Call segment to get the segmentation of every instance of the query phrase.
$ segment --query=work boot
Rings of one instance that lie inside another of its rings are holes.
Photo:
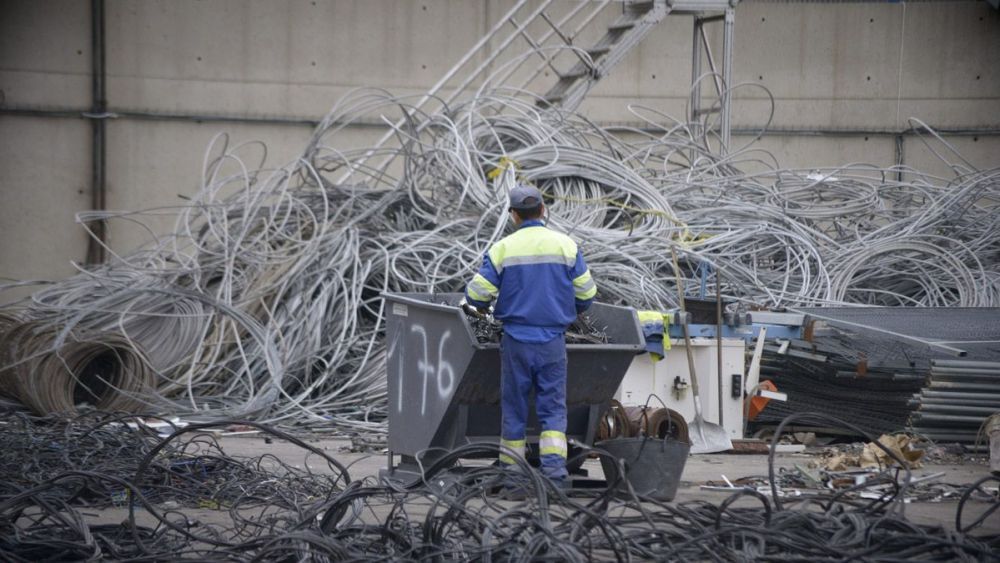
[[[527,475],[515,470],[511,470],[508,475],[505,475],[498,493],[499,498],[509,501],[517,502],[521,502],[530,497],[536,497],[538,493],[535,490],[532,479]]]
[[[549,480],[552,482],[556,489],[566,494],[572,490],[572,482],[567,478],[565,479],[557,479]]]
[[[528,490],[522,486],[506,486],[501,488],[498,494],[498,497],[503,500],[513,502],[524,502],[528,497]]]

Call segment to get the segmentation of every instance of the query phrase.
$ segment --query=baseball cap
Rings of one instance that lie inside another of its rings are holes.
[[[533,186],[522,184],[518,184],[510,191],[510,209],[531,209],[536,207],[543,201],[542,196],[539,190]]]

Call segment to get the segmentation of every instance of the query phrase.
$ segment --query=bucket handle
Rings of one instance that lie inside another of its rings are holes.
[[[651,393],[644,404],[642,413],[640,416],[640,423],[645,418],[646,424],[641,424],[641,427],[645,427],[648,421],[649,403],[654,398],[661,404],[664,409],[668,411],[670,410],[659,396],[655,393]],[[673,418],[668,416],[667,420],[668,428],[662,440],[659,440],[661,447],[661,451],[665,450],[668,437],[672,434],[673,426]],[[639,455],[645,447],[647,442],[651,438],[647,432],[640,447]]]

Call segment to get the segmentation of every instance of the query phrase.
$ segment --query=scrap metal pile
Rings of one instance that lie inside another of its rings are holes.
[[[265,168],[259,144],[231,145],[225,136],[207,150],[199,193],[171,211],[81,213],[81,224],[100,220],[138,222],[173,211],[177,217],[173,233],[39,290],[28,300],[7,307],[0,325],[0,375],[3,393],[37,412],[71,411],[82,401],[108,408],[169,412],[198,420],[233,418],[332,425],[345,431],[384,432],[385,398],[382,292],[443,292],[460,290],[475,271],[488,247],[509,230],[506,195],[517,180],[534,183],[546,195],[550,225],[579,241],[599,288],[598,300],[660,310],[675,306],[676,294],[671,249],[681,252],[681,274],[693,288],[696,268],[703,262],[726,271],[725,296],[766,305],[862,304],[1000,306],[999,170],[978,171],[925,128],[928,142],[956,173],[946,180],[902,167],[887,169],[862,164],[822,170],[782,170],[770,154],[750,146],[720,156],[681,123],[641,107],[633,111],[648,124],[643,130],[601,128],[578,114],[539,109],[527,95],[488,91],[430,113],[381,91],[363,90],[346,95],[319,125],[300,159],[276,169]],[[404,116],[394,144],[357,147],[351,125]]]
[[[565,339],[568,344],[606,344],[610,342],[606,329],[607,328],[596,326],[588,314],[584,313],[577,316],[577,318],[568,328],[565,334]],[[497,321],[491,316],[481,316],[467,315],[478,342],[483,343],[499,343],[501,339],[503,326],[501,322]]]
[[[771,469],[770,492],[741,487],[717,505],[702,501],[665,503],[618,492],[615,477],[607,488],[568,493],[555,489],[524,463],[518,472],[490,466],[452,467],[455,461],[473,454],[497,454],[497,445],[471,445],[454,451],[425,469],[423,478],[405,487],[351,479],[345,466],[321,450],[265,425],[256,425],[265,435],[290,441],[308,453],[303,468],[272,456],[241,458],[228,456],[205,430],[217,425],[188,426],[162,439],[132,416],[88,414],[74,419],[3,417],[2,450],[18,454],[0,457],[0,558],[5,561],[160,560],[266,561],[397,560],[556,559],[568,561],[615,560],[786,560],[790,559],[984,561],[998,553],[1000,537],[981,525],[999,505],[992,490],[995,477],[961,488],[954,530],[910,522],[903,514],[909,473],[897,479],[888,470],[853,490],[876,493],[859,499],[839,491],[821,492],[805,500],[782,496],[777,488],[788,480]],[[502,486],[521,486],[528,493],[523,501],[503,501],[490,492]]]
[[[764,346],[760,378],[770,380],[783,392],[788,394],[788,402],[770,401],[754,422],[754,427],[776,424],[790,414],[798,412],[819,412],[847,418],[872,433],[892,432],[906,427],[912,408],[910,404],[912,396],[924,386],[929,364],[926,349],[916,345],[910,345],[888,337],[868,334],[863,338],[838,332],[814,338],[814,342],[792,341],[784,351],[777,345]]]
[[[770,380],[788,395],[788,402],[770,402],[755,420],[755,426],[775,424],[792,412],[814,411],[848,417],[874,434],[906,429],[923,438],[946,443],[960,443],[969,448],[984,448],[982,426],[989,415],[1000,411],[1000,339],[1000,308],[922,310],[918,308],[826,308],[802,308],[798,310],[817,319],[806,340],[795,340],[764,346],[760,378]]]

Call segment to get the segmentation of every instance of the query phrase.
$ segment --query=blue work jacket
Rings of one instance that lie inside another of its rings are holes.
[[[515,232],[494,244],[487,253],[480,269],[466,288],[466,300],[473,305],[484,309],[496,298],[494,317],[504,323],[504,332],[515,340],[532,343],[542,343],[562,335],[578,313],[588,309],[598,290],[575,242],[567,236],[546,228],[540,220],[526,220]]]

